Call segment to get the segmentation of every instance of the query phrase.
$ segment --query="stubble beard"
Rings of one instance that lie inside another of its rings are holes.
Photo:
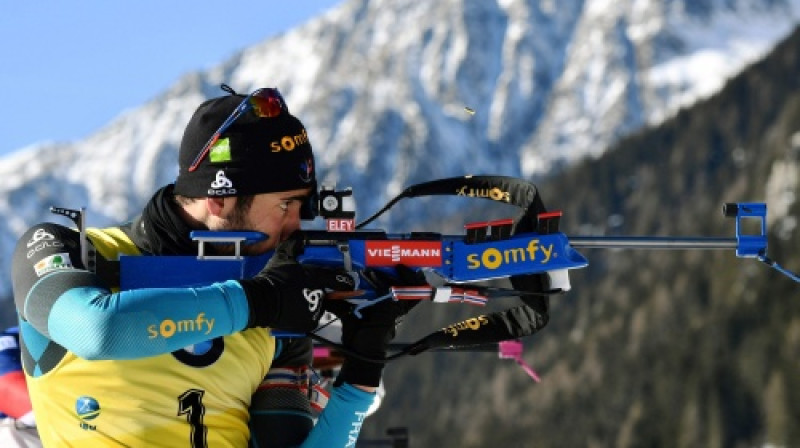
[[[253,231],[254,227],[251,222],[247,219],[247,211],[235,206],[229,218],[222,223],[220,227],[212,230],[217,231],[228,231],[232,232],[239,231]],[[235,249],[233,244],[225,244],[223,245],[215,245],[215,252],[221,255],[234,255]],[[241,255],[260,255],[266,251],[261,250],[255,250],[253,245],[241,245]]]

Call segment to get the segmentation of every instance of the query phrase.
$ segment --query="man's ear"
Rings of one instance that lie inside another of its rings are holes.
[[[214,197],[206,197],[205,200],[207,210],[209,215],[217,217],[224,218],[227,216],[228,212],[225,205],[232,206],[234,201],[232,198]],[[227,202],[226,199],[230,199]]]

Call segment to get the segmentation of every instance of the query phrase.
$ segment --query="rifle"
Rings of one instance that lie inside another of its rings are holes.
[[[357,276],[366,269],[392,270],[398,263],[422,271],[429,286],[392,288],[391,295],[379,296],[363,282],[365,294],[359,298],[355,313],[379,300],[415,300],[430,299],[434,302],[460,302],[483,306],[488,299],[507,296],[520,298],[522,305],[457,322],[403,347],[396,353],[376,362],[385,362],[408,354],[415,355],[427,350],[453,350],[475,348],[519,339],[540,330],[547,322],[546,296],[566,293],[570,289],[568,270],[586,267],[589,261],[575,248],[666,249],[735,249],[737,257],[755,258],[799,283],[800,277],[767,257],[766,203],[728,203],[723,206],[723,216],[736,219],[736,236],[731,238],[697,237],[650,237],[568,236],[558,230],[561,212],[546,210],[536,187],[527,181],[506,176],[465,176],[435,180],[410,186],[362,223],[356,225],[351,189],[340,190],[323,186],[315,202],[321,217],[325,219],[327,229],[304,232],[305,252],[298,258],[299,262],[342,267]],[[272,255],[242,256],[242,245],[262,240],[266,236],[257,232],[191,232],[199,247],[197,256],[120,256],[121,289],[155,287],[200,286],[219,281],[252,277],[260,271]],[[363,229],[403,198],[445,195],[484,199],[517,207],[521,213],[517,217],[466,224],[463,235],[445,235],[434,232],[395,233]],[[233,256],[206,255],[205,244],[228,244],[234,247]],[[83,210],[50,209],[72,219],[83,233]],[[310,337],[350,355],[359,356],[330,341],[311,332]],[[759,233],[745,234],[744,220],[760,220]],[[299,335],[276,332],[277,337],[294,337]],[[511,286],[496,286],[497,282],[510,281]]]

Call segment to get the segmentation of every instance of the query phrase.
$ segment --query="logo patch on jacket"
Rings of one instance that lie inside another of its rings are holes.
[[[69,253],[57,253],[48,256],[38,261],[34,266],[37,277],[41,277],[46,274],[57,270],[73,268]]]

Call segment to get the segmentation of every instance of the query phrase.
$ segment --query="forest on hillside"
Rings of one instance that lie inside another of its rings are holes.
[[[582,251],[591,264],[585,269],[571,271],[572,291],[551,301],[551,321],[543,331],[525,339],[525,359],[539,371],[543,382],[536,384],[515,364],[490,353],[426,353],[392,362],[386,372],[387,396],[381,409],[365,423],[363,434],[366,439],[384,438],[387,427],[407,427],[413,447],[709,447],[800,446],[800,297],[800,285],[754,259],[737,258],[732,250],[586,250]],[[721,207],[725,202],[769,202],[769,256],[794,272],[800,271],[800,232],[797,228],[800,162],[800,31],[795,32],[769,55],[731,80],[721,92],[679,113],[664,124],[640,132],[622,141],[597,160],[588,160],[537,183],[548,208],[564,210],[561,228],[567,235],[734,236],[734,220],[722,216]],[[452,307],[418,307],[397,338],[411,338],[478,312]]]

